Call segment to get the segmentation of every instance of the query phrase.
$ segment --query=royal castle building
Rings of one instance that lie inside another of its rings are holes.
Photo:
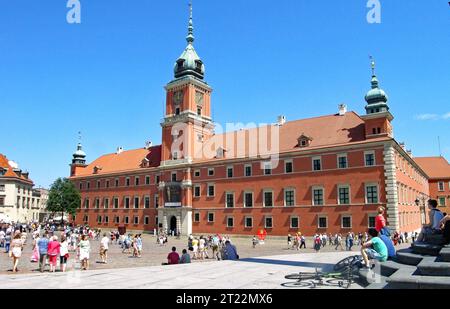
[[[423,203],[416,203],[416,199],[425,200],[429,195],[428,176],[401,144],[394,139],[392,122],[394,118],[390,111],[386,93],[380,88],[373,62],[371,86],[365,97],[365,115],[358,115],[341,105],[338,112],[323,116],[286,122],[284,117],[279,117],[277,124],[219,132],[211,116],[212,88],[205,80],[205,66],[194,48],[193,22],[191,9],[187,39],[187,46],[175,63],[174,79],[165,86],[166,96],[165,116],[162,122],[162,144],[156,146],[149,144],[139,149],[125,150],[118,148],[117,152],[104,155],[88,164],[81,143],[73,156],[70,178],[82,194],[82,204],[75,218],[75,223],[108,229],[125,226],[130,230],[152,231],[159,228],[184,235],[194,233],[219,233],[253,235],[263,227],[269,235],[283,235],[300,231],[304,234],[362,232],[374,226],[377,207],[384,206],[387,210],[387,222],[394,231],[412,231],[420,228],[423,218]]]

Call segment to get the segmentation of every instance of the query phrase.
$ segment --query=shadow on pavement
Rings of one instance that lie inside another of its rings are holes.
[[[333,268],[334,264],[326,263],[319,263],[309,262],[295,261],[277,260],[273,259],[255,258],[243,258],[245,259],[241,259],[238,261],[245,262],[257,263],[270,264],[283,265],[290,266],[307,267],[312,268],[316,268],[324,270],[328,269]]]

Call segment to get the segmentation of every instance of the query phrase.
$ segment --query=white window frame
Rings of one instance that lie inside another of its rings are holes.
[[[216,190],[215,189],[215,183],[208,183],[207,186],[207,197],[215,197]],[[213,187],[214,193],[213,195],[210,195],[209,188],[212,187]]]
[[[300,228],[300,217],[298,216],[290,216],[290,228],[292,229],[296,228]],[[296,218],[298,222],[298,226],[297,227],[293,227],[292,224],[292,219],[293,219]]]
[[[201,216],[200,212],[196,211],[198,212],[194,212],[193,222],[197,223],[200,222]],[[198,215],[198,220],[196,220],[196,216]]]
[[[375,151],[373,150],[369,150],[371,151],[364,151],[364,165],[365,167],[369,167],[376,166],[376,160]],[[367,165],[366,156],[368,154],[372,154],[373,156],[374,161],[373,165]]]
[[[150,185],[151,183],[151,177],[148,175],[146,175],[145,178],[145,185]]]
[[[380,203],[380,192],[378,183],[377,183],[371,182],[373,183],[365,183],[364,186],[365,200],[365,204],[373,204],[375,203],[369,203],[368,202],[367,191],[367,187],[372,186],[376,186],[377,194],[377,203],[376,203],[374,204],[378,204]]]
[[[438,184],[438,191],[441,192],[445,191],[445,182],[441,181],[439,181]],[[442,190],[441,187],[441,183],[442,185]]]
[[[244,177],[249,177],[253,176],[253,173],[252,164],[245,164],[244,167]],[[249,166],[250,170],[250,175],[246,175],[246,171]]]
[[[210,223],[214,223],[215,221],[215,213],[213,212],[208,212],[207,215],[207,222]],[[210,219],[210,214],[214,215],[213,216],[213,220],[211,222]]]
[[[129,216],[124,216],[124,224],[129,224]]]
[[[138,225],[139,223],[139,216],[133,216],[133,225]],[[137,223],[136,221],[137,218]]]
[[[145,195],[143,199],[144,199],[144,209],[150,209],[151,205],[151,199],[150,195]],[[148,198],[148,208],[146,208],[146,201]]]
[[[318,220],[317,223],[317,227],[320,229],[327,229],[329,224],[328,223],[328,216],[326,215],[318,215],[317,220]],[[324,227],[320,227],[320,220],[321,218],[325,218],[326,220],[326,226]]]
[[[294,207],[296,204],[296,189],[293,187],[286,187],[288,188],[283,188],[283,202],[285,207]],[[293,205],[287,205],[286,200],[286,191],[291,191],[291,190],[293,191],[294,203]]]
[[[154,197],[153,202],[154,202],[153,204],[154,208],[158,208],[160,207],[159,202],[159,194],[155,194]]]
[[[244,227],[247,228],[253,228],[253,217],[251,216],[245,216],[244,219]],[[251,224],[252,222],[251,226],[248,226],[247,223],[247,219],[251,219]]]
[[[178,173],[176,172],[171,172],[171,179],[170,177],[171,182],[176,182],[177,180]],[[175,179],[174,181],[174,177],[175,175]]]
[[[312,170],[314,172],[318,172],[323,170],[322,157],[320,156],[315,156],[311,158]],[[319,160],[320,162],[320,168],[319,170],[315,170],[314,167],[314,162],[315,160]]]
[[[253,208],[255,206],[254,201],[254,192],[252,191],[248,190],[243,192],[243,207],[246,208]],[[252,196],[252,206],[247,206],[246,203],[246,194],[251,194]]]
[[[110,203],[109,204],[109,199],[107,196],[105,199],[104,197],[103,204],[103,208],[105,209],[109,209]]]
[[[208,176],[211,177],[215,175],[215,169],[213,168],[208,168]],[[210,173],[211,171],[212,173],[213,174]]]
[[[115,217],[114,215],[114,224],[120,224],[120,216],[116,215]]]
[[[310,205],[314,206],[325,206],[326,204],[326,199],[325,190],[324,186],[312,186],[311,190],[312,200],[311,199],[312,204]],[[323,202],[322,204],[318,204],[316,205],[314,199],[314,190],[317,190],[320,189],[322,190],[322,198]]]
[[[200,169],[196,169],[195,171],[194,169],[194,177],[200,177],[201,174]]]
[[[229,228],[234,228],[234,220],[234,216],[227,216],[226,219],[226,227]],[[230,227],[228,220],[231,219],[232,219],[233,223],[232,227],[231,225]]]
[[[284,160],[284,173],[286,174],[290,174],[294,173],[294,167],[293,160],[291,159],[286,159],[288,160]],[[288,163],[290,163],[292,167],[292,171],[291,172],[287,172],[287,169],[286,168]]]
[[[193,197],[197,198],[201,197],[201,186],[199,185],[195,185],[194,184]],[[196,194],[196,190],[198,187],[198,195]]]
[[[344,229],[352,229],[353,220],[352,219],[352,215],[348,214],[341,214],[341,228]],[[345,218],[348,217],[350,218],[350,227],[344,227],[343,222],[344,222],[344,218]]]
[[[125,186],[127,187],[131,186],[131,182],[130,177],[126,177],[125,182]]]
[[[337,168],[340,169],[345,169],[349,168],[349,164],[348,157],[347,153],[342,153],[337,155]],[[346,159],[346,167],[340,167],[340,164],[339,159],[345,157]]]
[[[266,176],[271,176],[273,173],[273,167],[271,162],[263,162],[263,175]],[[266,170],[267,170],[271,171],[267,174],[266,175]]]
[[[226,178],[230,178],[234,178],[234,167],[231,165],[230,165],[226,167]],[[232,172],[232,176],[231,177],[229,176],[229,172],[230,168]]]
[[[150,221],[150,217],[149,216],[145,216],[144,219],[144,225],[149,225]]]
[[[269,207],[271,208],[275,206],[274,203],[274,191],[271,189],[264,189],[263,192],[263,207]],[[272,204],[271,206],[267,206],[266,203],[265,197],[265,193],[271,193],[272,195]],[[295,194],[294,192],[294,196],[295,198]],[[295,199],[294,197],[294,201],[295,203]]]
[[[236,208],[236,204],[235,193],[234,191],[228,191],[226,192],[225,193],[225,208]],[[227,205],[227,201],[228,199],[227,198],[230,193],[233,197],[233,207],[228,207]]]
[[[265,216],[264,217],[264,226],[265,228],[269,228],[273,229],[274,226],[273,217],[272,215],[267,215]],[[269,218],[270,218],[272,223],[272,226],[270,227],[267,226],[267,221],[265,221]]]
[[[133,199],[133,209],[139,209],[140,203],[141,201],[139,196],[134,196]],[[136,205],[136,199],[138,199],[138,205]]]
[[[341,184],[337,186],[337,204],[340,205],[350,205],[351,203],[351,186],[348,184]],[[341,204],[340,198],[340,194],[339,190],[342,188],[347,188],[349,193],[349,203],[347,204]]]

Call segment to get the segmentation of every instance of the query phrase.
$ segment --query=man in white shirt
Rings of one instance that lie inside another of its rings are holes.
[[[104,232],[103,237],[100,242],[100,255],[102,262],[102,263],[107,264],[107,252],[109,248],[109,245],[110,239],[108,238],[106,232],[105,234]]]

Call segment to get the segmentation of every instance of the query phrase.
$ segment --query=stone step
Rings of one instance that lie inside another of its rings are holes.
[[[359,283],[364,286],[367,287],[371,286],[374,287],[377,285],[385,283],[386,285],[386,277],[378,275],[372,270],[370,270],[366,268],[361,268],[359,271]]]
[[[436,261],[435,257],[424,258],[420,263],[419,263],[417,267],[421,276],[443,276],[450,277],[450,262],[444,262]]]
[[[440,252],[440,256],[442,260],[442,261],[446,262],[450,262],[450,247],[449,247],[445,246],[447,247],[442,248]]]
[[[400,269],[407,269],[413,272],[416,270],[416,267],[399,263],[399,262],[391,260],[388,260],[388,261],[380,263],[381,276],[385,277],[389,277],[393,275],[394,273]]]
[[[386,279],[387,283],[388,283],[387,287],[395,289],[450,289],[450,277],[440,276],[426,276],[414,275],[408,271],[399,270],[394,274],[390,277]]]
[[[391,260],[378,264],[380,268],[375,267],[370,270],[366,268],[359,269],[359,275],[361,283],[368,286],[376,283],[380,284],[386,282],[386,279],[401,269],[413,273],[416,271],[416,267],[402,264]]]
[[[397,250],[397,255],[395,259],[398,262],[402,264],[410,265],[415,266],[419,264],[422,260],[424,256],[419,254],[414,253],[411,248],[407,248],[409,249],[402,249],[398,251]]]
[[[411,245],[411,248],[413,252],[413,253],[426,255],[437,256],[442,248],[442,246],[419,242],[416,242]]]
[[[445,242],[445,240],[442,234],[429,234],[431,235],[426,235],[425,238],[424,242],[427,243],[437,245],[443,245]]]

